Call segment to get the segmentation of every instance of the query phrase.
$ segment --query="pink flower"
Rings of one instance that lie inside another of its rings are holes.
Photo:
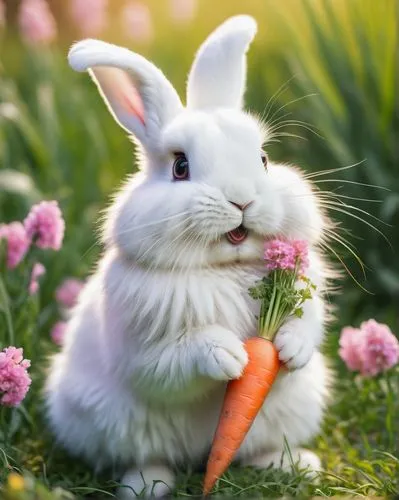
[[[77,25],[82,36],[89,37],[98,35],[105,27],[107,22],[107,14],[108,0],[71,0],[70,7],[70,14],[74,21]]]
[[[58,251],[61,247],[63,239],[65,227],[65,223],[58,205],[57,201],[42,201],[42,202],[33,206],[24,222],[25,228],[29,237],[35,240],[36,245],[41,248],[51,248]]]
[[[0,27],[1,27],[5,25],[6,17],[6,12],[5,5],[3,0],[0,0]]]
[[[392,333],[387,325],[377,323],[373,318],[360,324],[360,329],[349,327],[344,328],[341,333],[339,354],[346,364],[348,368],[353,371],[358,371],[365,376],[374,376],[390,368],[399,362],[399,341]]]
[[[184,24],[188,23],[194,19],[197,9],[197,0],[170,0],[170,15],[173,20],[174,21],[179,24]]]
[[[65,333],[67,327],[67,323],[62,321],[58,321],[60,322],[55,323],[51,331],[50,335],[54,343],[58,345],[62,345]]]
[[[71,278],[66,280],[56,289],[56,298],[58,302],[62,305],[67,308],[71,308],[76,304],[78,296],[80,292],[84,285],[84,282],[77,279]]]
[[[29,291],[30,295],[32,295],[36,294],[39,289],[39,285],[38,278],[43,275],[46,271],[44,266],[40,263],[35,263],[32,270],[31,279],[29,287]]]
[[[362,360],[362,365],[361,374],[368,375],[374,376],[394,366],[399,360],[399,341],[393,334],[387,325],[378,323],[373,318],[360,324],[360,329],[363,334],[363,341],[360,352]]]
[[[126,36],[138,42],[147,43],[153,38],[153,29],[151,15],[148,6],[143,3],[132,1],[125,5],[122,11],[122,22]]]
[[[339,343],[340,347],[339,351],[339,355],[346,364],[348,368],[353,371],[360,371],[362,368],[361,347],[364,339],[363,332],[359,329],[354,328],[350,327],[345,327],[342,331],[340,337]]]
[[[16,406],[21,403],[29,389],[31,383],[31,379],[27,371],[30,365],[30,361],[23,358],[23,349],[11,346],[0,352],[0,404],[7,406]]]
[[[305,271],[306,271],[309,266],[308,245],[306,241],[302,240],[293,240],[292,243],[293,247],[294,247],[296,259],[300,262],[300,271],[302,275]]]
[[[0,240],[5,239],[7,242],[7,266],[11,269],[15,268],[23,259],[29,249],[31,241],[22,223],[18,222],[12,222],[12,223],[0,226]]]
[[[57,28],[55,20],[47,2],[44,0],[23,0],[19,12],[19,26],[23,37],[28,43],[37,44],[46,44],[54,40],[57,34]]]
[[[309,264],[308,257],[308,246],[306,242],[302,240],[296,240],[288,241],[280,239],[274,239],[265,243],[264,259],[266,263],[266,269],[270,271],[278,269],[294,271],[299,263],[300,274],[303,274],[306,270]]]

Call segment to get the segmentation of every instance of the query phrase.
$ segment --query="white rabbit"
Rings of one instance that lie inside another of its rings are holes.
[[[326,272],[316,247],[323,235],[324,220],[310,185],[292,167],[267,162],[261,147],[267,138],[263,125],[241,108],[246,78],[245,54],[257,30],[253,18],[243,15],[228,19],[211,34],[198,51],[188,79],[187,104],[184,108],[176,92],[160,70],[144,58],[124,48],[95,40],[84,40],[71,47],[69,62],[76,71],[88,70],[116,121],[140,142],[140,172],[127,180],[108,212],[104,227],[105,254],[82,294],[71,319],[62,351],[53,358],[46,389],[49,422],[59,441],[72,453],[84,457],[96,467],[118,467],[124,471],[120,498],[130,498],[134,493],[161,496],[173,488],[175,467],[204,461],[210,448],[227,381],[239,377],[248,360],[242,340],[256,334],[257,304],[248,296],[248,289],[263,272],[263,240],[273,235],[306,239],[311,248],[309,277],[318,285],[318,294],[304,305],[304,317],[290,320],[278,332],[275,343],[289,371],[282,371],[236,458],[245,465],[290,467],[289,457],[281,458],[286,439],[298,464],[316,471],[321,465],[315,454],[298,447],[318,433],[328,392],[328,372],[318,348],[323,338],[325,311],[322,295]]]

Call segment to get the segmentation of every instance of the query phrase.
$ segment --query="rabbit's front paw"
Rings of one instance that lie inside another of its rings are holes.
[[[281,327],[275,338],[274,343],[279,353],[279,357],[288,369],[293,370],[303,368],[309,361],[313,353],[314,347],[314,342],[308,331],[306,331],[306,324],[302,321],[298,319],[293,319]]]
[[[220,381],[235,379],[240,377],[248,361],[248,355],[241,340],[231,331],[218,326],[213,326],[205,333],[203,354],[199,366],[199,370],[201,374]]]

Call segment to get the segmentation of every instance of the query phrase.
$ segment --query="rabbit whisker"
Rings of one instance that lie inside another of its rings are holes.
[[[266,113],[264,120],[268,120],[267,119],[274,103],[277,99],[280,96],[287,90],[290,84],[295,77],[297,75],[293,75],[282,84],[277,90],[269,99],[266,104],[264,111],[263,110],[262,116]]]
[[[271,134],[272,134],[279,130],[283,128],[291,125],[292,126],[305,129],[322,139],[324,139],[324,137],[320,135],[317,131],[307,124],[294,120],[286,120],[282,122],[281,122],[275,126],[271,129]]]
[[[274,125],[277,125],[282,122],[279,120],[282,120],[287,117],[292,115],[292,112],[286,112],[288,113],[284,113],[281,117],[277,117],[276,119],[272,121],[264,122],[265,127],[266,125],[267,130],[272,130]]]
[[[363,223],[371,228],[375,231],[381,236],[382,236],[387,243],[392,249],[392,244],[384,233],[371,223],[365,219],[349,211],[332,204],[332,202],[326,202],[320,201],[320,204],[330,210],[342,213],[347,215]],[[373,216],[367,212],[360,209],[357,209],[363,213],[365,213],[374,219],[386,225],[391,227],[390,225]],[[356,207],[352,207],[354,210]]]
[[[350,195],[343,195],[339,193],[337,193],[333,190],[334,191],[316,191],[317,198],[318,197],[323,197],[337,199],[347,199],[357,201],[362,201],[372,203],[382,203],[383,201],[384,200],[376,199],[363,198],[348,196]]]
[[[318,93],[310,93],[308,94],[292,100],[284,104],[274,112],[270,118],[270,120],[272,120],[274,116],[275,116],[282,110],[286,108],[286,107],[295,103],[303,100],[307,98],[319,95]]]
[[[320,197],[320,203],[330,207],[330,208],[337,207],[343,207],[349,210],[350,209],[360,212],[366,215],[380,223],[385,225],[389,227],[392,227],[392,225],[386,222],[363,209],[360,208],[346,203],[341,200],[336,200],[326,197]]]
[[[300,135],[286,132],[281,132],[279,133],[272,133],[271,135],[271,139],[273,139],[277,137],[290,137],[299,139],[307,141],[308,140],[307,138]],[[268,142],[270,142],[269,140]]]
[[[328,252],[333,254],[339,261],[347,273],[360,288],[367,293],[372,295],[372,292],[371,292],[361,285],[361,284],[353,274],[338,253],[334,250],[332,246],[324,242],[321,242],[318,244]]]
[[[323,170],[306,174],[304,177],[308,179],[312,179],[313,178],[323,176],[332,173],[340,171],[342,171],[354,168],[359,166],[365,163],[367,159],[364,159],[360,161],[353,164],[347,165],[345,166],[332,169]]]
[[[320,179],[322,180],[310,181],[314,184],[335,183],[340,183],[349,184],[368,187],[382,190],[387,191],[392,191],[388,188],[383,186],[381,186],[365,183],[354,181],[339,179]],[[340,186],[341,188],[344,186]]]

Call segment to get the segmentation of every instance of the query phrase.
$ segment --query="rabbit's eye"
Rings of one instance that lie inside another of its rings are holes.
[[[265,169],[266,171],[268,167],[268,157],[266,153],[264,152],[262,152],[261,155],[261,159]]]
[[[175,160],[173,164],[173,176],[174,180],[187,180],[189,177],[189,163],[184,153],[175,153]]]

